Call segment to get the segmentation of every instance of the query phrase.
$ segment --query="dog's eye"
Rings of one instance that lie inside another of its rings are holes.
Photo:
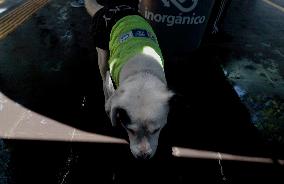
[[[159,128],[158,128],[154,130],[153,129],[152,134],[158,133],[157,132],[161,129]]]
[[[131,134],[135,134],[135,131],[134,130],[129,128],[130,127],[125,127]]]
[[[117,114],[116,119],[117,117],[117,122],[119,122],[125,127],[127,127],[128,124],[130,124],[130,119],[127,113],[124,109],[120,108],[118,109],[117,110]]]

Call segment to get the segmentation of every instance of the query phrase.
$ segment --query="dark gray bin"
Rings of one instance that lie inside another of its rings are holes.
[[[162,50],[168,54],[184,54],[194,50],[198,48],[200,44],[208,22],[215,0],[150,0],[141,0],[139,4],[139,11],[145,18],[149,20],[155,31],[157,35]]]

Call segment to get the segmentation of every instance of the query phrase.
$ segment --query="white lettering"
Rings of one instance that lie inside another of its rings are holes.
[[[162,18],[162,15],[160,14],[155,14],[154,19],[156,22],[161,22]]]
[[[194,12],[191,18],[191,22],[190,22],[192,25],[195,19],[195,14]]]
[[[200,19],[199,23],[201,24],[205,22],[206,17],[204,16],[203,15]]]
[[[153,12],[148,11],[147,15],[148,13],[147,19],[153,20],[154,14]]]
[[[182,24],[190,24],[190,17],[183,17],[183,21]],[[187,20],[187,21],[186,22],[186,20]]]
[[[167,15],[163,15],[162,23],[163,21],[163,24],[168,16]]]
[[[175,24],[181,24],[182,22],[182,17],[181,16],[177,16],[175,20]]]
[[[194,24],[199,24],[199,22],[197,22],[200,18],[200,16],[197,16],[194,21]]]
[[[167,21],[168,25],[167,23],[167,26],[173,26],[175,21],[175,17],[173,16],[168,16]]]
[[[146,19],[159,23],[164,23],[168,26],[172,26],[176,24],[187,25],[192,24],[199,25],[197,24],[202,24],[205,22],[206,18],[205,16],[196,16],[195,12],[194,14],[193,12],[191,16],[181,16],[181,13],[179,16],[160,14],[152,12],[147,9],[146,9],[144,13]]]

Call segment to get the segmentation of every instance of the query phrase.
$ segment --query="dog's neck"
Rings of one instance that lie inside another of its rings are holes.
[[[151,75],[159,80],[164,84],[167,85],[167,84],[164,71],[160,64],[152,57],[144,54],[139,54],[129,60],[122,69],[120,74],[119,79],[121,82],[122,83],[130,77],[139,74],[143,74],[147,73]]]

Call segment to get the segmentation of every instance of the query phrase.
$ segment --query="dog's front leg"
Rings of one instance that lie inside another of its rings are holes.
[[[108,60],[109,56],[108,51],[104,50],[100,48],[96,47],[98,59],[98,63],[101,76],[103,81],[105,81],[106,77],[106,74],[109,69],[108,64]]]
[[[94,16],[98,10],[102,8],[103,6],[99,4],[96,0],[85,0],[85,6],[87,10],[88,13],[92,16]]]
[[[111,72],[107,71],[105,80],[103,82],[103,87],[105,99],[105,103],[107,102],[109,98],[113,95],[115,90],[113,84],[110,74],[110,73]]]
[[[97,49],[98,57],[98,63],[100,72],[103,82],[103,88],[105,99],[105,103],[111,97],[114,92],[114,88],[111,77],[109,72],[108,61],[109,56],[108,51],[99,48],[95,48]]]

